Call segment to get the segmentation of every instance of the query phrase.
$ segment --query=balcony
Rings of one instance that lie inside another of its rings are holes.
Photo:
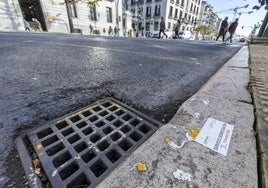
[[[161,2],[163,0],[155,0],[155,2]]]
[[[146,3],[152,3],[152,0],[146,0]]]
[[[170,3],[174,4],[175,1],[174,0],[170,0]]]

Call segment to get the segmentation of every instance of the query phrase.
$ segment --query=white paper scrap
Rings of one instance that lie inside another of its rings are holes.
[[[228,150],[233,130],[234,126],[229,124],[212,118],[208,118],[208,119],[195,140],[197,142],[221,154],[225,156],[227,155]]]
[[[178,171],[173,172],[174,177],[181,181],[189,181],[190,183],[192,176],[192,175],[183,171],[179,169],[176,170]]]

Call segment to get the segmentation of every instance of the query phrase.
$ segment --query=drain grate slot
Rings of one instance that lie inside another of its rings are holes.
[[[63,117],[29,133],[28,137],[41,163],[47,177],[50,182],[52,187],[96,187],[108,174],[140,145],[152,135],[161,125],[161,124],[149,118],[143,114],[113,99],[108,98],[95,103],[89,106],[84,109]]]

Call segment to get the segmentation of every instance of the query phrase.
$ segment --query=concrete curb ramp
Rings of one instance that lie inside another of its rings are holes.
[[[253,129],[254,120],[253,107],[251,104],[251,97],[246,88],[248,81],[249,70],[248,69],[248,51],[247,47],[243,47],[232,59],[225,64],[223,68],[216,73],[199,91],[181,106],[172,120],[167,124],[163,126],[118,167],[103,181],[98,186],[99,188],[106,187],[168,187],[214,187],[228,187],[243,188],[248,187],[253,188],[258,186],[257,162],[256,151],[256,140]],[[180,145],[180,141],[185,138],[185,134],[189,125],[202,128],[206,121],[210,117],[234,125],[234,128],[227,156],[222,155],[203,146],[194,141],[188,142],[180,149],[175,149],[165,142],[165,138],[171,138],[178,145]],[[134,167],[135,163],[145,163],[148,169],[142,173]],[[188,177],[180,180],[172,174],[178,170],[182,170]]]

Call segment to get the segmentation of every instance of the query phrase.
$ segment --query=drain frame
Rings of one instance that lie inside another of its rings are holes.
[[[29,131],[26,136],[30,141],[39,159],[47,177],[52,187],[70,187],[85,184],[89,187],[95,187],[104,179],[134,151],[152,135],[157,130],[163,125],[161,123],[115,99],[111,98],[105,98],[88,106],[51,121],[36,129]]]

